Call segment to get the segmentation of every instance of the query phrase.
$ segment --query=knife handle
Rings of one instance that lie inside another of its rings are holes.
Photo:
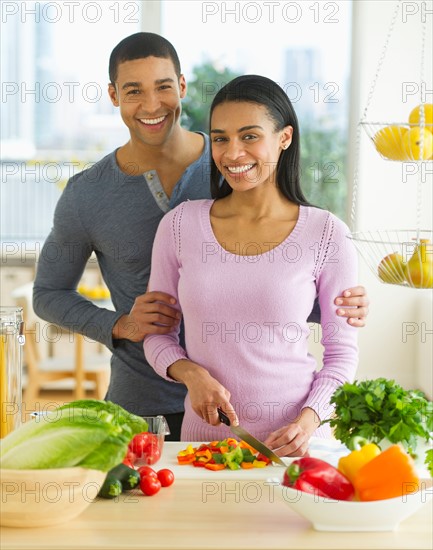
[[[228,416],[223,412],[221,408],[217,408],[217,410],[220,422],[228,426],[230,426],[230,421]]]

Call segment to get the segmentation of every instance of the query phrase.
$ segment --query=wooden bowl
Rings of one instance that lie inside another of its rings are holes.
[[[74,518],[84,511],[95,498],[106,477],[106,472],[76,467],[74,468],[35,470],[0,470],[0,525],[14,527],[38,527],[49,526],[65,522]]]

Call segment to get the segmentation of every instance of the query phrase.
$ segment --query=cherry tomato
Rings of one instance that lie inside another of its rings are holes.
[[[156,478],[152,476],[146,476],[141,479],[140,484],[140,488],[143,493],[148,496],[152,496],[157,493],[161,489],[161,485],[160,481]]]
[[[136,464],[145,464],[150,465],[154,464],[159,460],[161,455],[158,438],[159,437],[155,434],[144,432],[135,436],[129,446],[130,451],[136,455]]]
[[[129,444],[128,450],[135,454],[137,458],[140,458],[143,453],[144,447],[148,444],[149,440],[150,433],[144,432],[134,436],[133,440]]]
[[[143,478],[147,476],[158,478],[156,471],[149,466],[140,466],[137,471],[139,472],[141,478]]]
[[[173,484],[174,480],[174,475],[172,471],[168,469],[162,469],[157,472],[157,477],[160,482],[162,487],[167,487]]]
[[[156,445],[154,444],[148,444],[145,448],[143,453],[142,460],[145,464],[152,465],[156,463],[159,460],[161,455],[158,443],[157,441]]]

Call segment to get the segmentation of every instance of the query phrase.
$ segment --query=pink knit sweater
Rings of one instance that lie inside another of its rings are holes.
[[[183,203],[165,215],[159,226],[153,248],[152,267],[148,291],[164,291],[178,299],[185,325],[185,349],[179,343],[178,330],[166,335],[150,335],[145,337],[144,350],[148,361],[159,375],[176,383],[166,375],[168,367],[177,360],[187,358],[203,366],[229,391],[241,425],[263,441],[273,431],[294,420],[304,406],[313,408],[322,420],[333,412],[329,401],[334,390],[344,382],[353,380],[357,366],[357,329],[348,325],[346,319],[338,317],[333,300],[344,290],[357,284],[357,255],[352,243],[347,239],[348,227],[329,212],[312,207],[300,207],[298,220],[291,234],[279,245],[262,250],[253,242],[239,255],[225,251],[215,238],[210,221],[211,200],[196,200]],[[227,437],[229,432],[226,426],[212,427],[199,418],[192,409],[187,395],[181,439],[191,441],[209,441]],[[319,296],[324,353],[323,366],[318,371],[315,359],[308,352],[309,325],[307,321],[316,295]],[[314,435],[329,435],[329,429],[320,428]]]

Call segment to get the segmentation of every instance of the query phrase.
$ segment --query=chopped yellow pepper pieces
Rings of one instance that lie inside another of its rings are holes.
[[[191,444],[189,444],[186,449],[179,452],[177,456],[185,456],[196,453],[195,452],[195,449],[193,448]]]
[[[267,466],[267,463],[263,461],[255,460],[253,462],[253,467],[258,468],[263,468]]]

